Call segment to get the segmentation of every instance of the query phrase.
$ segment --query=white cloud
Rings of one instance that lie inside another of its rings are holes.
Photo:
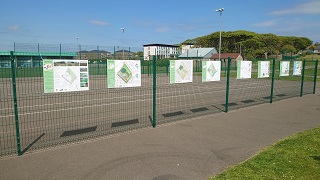
[[[275,20],[270,20],[268,21],[261,22],[259,23],[253,24],[253,26],[260,27],[272,27],[276,25],[277,25],[277,21]]]
[[[177,29],[181,29],[179,30],[186,32],[190,32],[194,31],[198,28],[201,28],[199,29],[204,28],[200,25],[195,23],[190,24],[192,23],[187,24],[187,23],[185,24],[177,24]]]
[[[285,22],[283,22],[283,26],[281,26],[274,29],[280,32],[289,32],[304,33],[309,32],[309,36],[312,36],[318,34],[316,30],[320,28],[320,23],[314,22],[303,21],[298,19],[293,19],[293,20]],[[301,24],[304,24],[302,27]]]
[[[289,9],[277,10],[270,13],[272,15],[281,15],[298,14],[320,14],[320,1],[318,0],[313,0],[305,3],[297,4],[293,7]]]
[[[155,29],[156,32],[161,33],[169,32],[170,30],[170,28],[166,27],[159,27]]]
[[[8,26],[8,29],[14,31],[18,30],[19,28],[19,26],[17,25],[11,25],[13,26]]]
[[[96,25],[101,26],[105,26],[109,24],[108,22],[96,20],[91,20],[90,23]]]

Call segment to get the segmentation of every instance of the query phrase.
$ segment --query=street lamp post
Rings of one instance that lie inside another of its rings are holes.
[[[122,30],[122,34],[123,48],[122,59],[124,59],[124,32],[125,28],[119,28]]]
[[[220,32],[219,47],[219,55],[218,58],[219,56],[219,60],[220,62],[221,50],[221,32],[222,20],[221,16],[222,18],[222,13],[224,10],[224,8],[220,8],[220,9],[215,10],[215,12],[219,12],[220,14]]]

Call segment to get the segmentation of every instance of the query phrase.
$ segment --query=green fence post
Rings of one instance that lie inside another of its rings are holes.
[[[141,59],[140,57],[141,66],[142,70],[142,74],[144,74],[144,59]]]
[[[79,45],[79,53],[80,61],[82,59],[81,56],[81,45]]]
[[[107,62],[108,60],[106,58],[105,62],[106,70],[106,79],[107,77],[107,70],[108,72]]]
[[[314,85],[313,90],[313,94],[315,94],[316,90],[316,84],[317,78],[317,74],[318,70],[317,72],[318,68],[318,60],[316,60],[315,65],[314,79]]]
[[[197,49],[196,62],[195,60],[196,64],[195,72],[198,72],[198,51]]]
[[[150,60],[148,60],[148,69],[147,67],[148,73],[148,77],[150,74]],[[154,55],[153,58],[155,58]]]
[[[306,61],[304,59],[303,61],[302,73],[301,84],[300,97],[302,97],[303,93],[304,80],[305,68]]]
[[[62,59],[62,55],[61,57],[62,52],[61,43],[59,46],[60,51],[59,49],[60,57],[60,59]]]
[[[166,73],[168,77],[169,74],[169,70],[170,60],[168,60],[166,66]]]
[[[227,67],[228,69],[227,65],[228,61],[226,63],[226,59],[224,59],[225,69],[225,76],[227,76]],[[219,60],[222,61],[222,59]]]
[[[13,94],[14,108],[15,122],[16,132],[16,136],[18,156],[21,156],[21,152],[20,137],[19,123],[18,118],[18,110],[17,99],[16,86],[16,82],[15,69],[14,62],[13,51],[10,51],[11,65],[12,84],[13,90]]]
[[[198,67],[197,60],[196,58],[194,61],[193,59],[193,64],[195,61],[195,66],[194,70],[195,68],[194,72],[197,72],[197,67],[198,69],[197,65]]]
[[[130,55],[131,51],[129,46],[128,58],[129,61],[130,59]]]
[[[157,57],[153,56],[153,112],[152,125],[155,129],[156,125],[156,58]]]
[[[272,71],[271,86],[270,99],[270,103],[274,102],[273,101],[274,88],[274,84],[275,70],[275,65],[276,67],[275,63],[275,59],[273,59],[272,63],[273,63],[272,67]]]
[[[229,89],[230,81],[229,83],[230,77],[230,69],[231,59],[232,58],[228,57],[228,66],[227,73],[226,88],[226,99],[225,110],[226,114],[228,112],[229,96]]]

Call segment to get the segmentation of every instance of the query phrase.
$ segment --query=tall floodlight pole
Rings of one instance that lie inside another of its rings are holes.
[[[220,8],[220,9],[215,10],[215,12],[219,12],[220,14],[220,32],[219,47],[219,60],[220,62],[221,50],[221,33],[222,19],[222,13],[224,10],[224,8]]]
[[[124,59],[124,32],[125,28],[119,28],[122,30],[122,34],[123,48],[122,59]]]
[[[78,43],[79,37],[76,37],[77,41],[77,45]]]

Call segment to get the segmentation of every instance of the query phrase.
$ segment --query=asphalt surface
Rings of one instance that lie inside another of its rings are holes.
[[[119,134],[58,148],[44,150],[17,157],[8,158],[0,160],[0,179],[78,179],[151,179],[155,180],[166,179],[205,179],[222,171],[228,167],[236,164],[249,158],[257,153],[262,149],[271,145],[281,139],[305,130],[320,126],[320,94],[316,94],[277,101],[271,104],[263,104],[231,111],[227,113],[218,113],[161,125],[156,128],[146,128],[126,133]]]

